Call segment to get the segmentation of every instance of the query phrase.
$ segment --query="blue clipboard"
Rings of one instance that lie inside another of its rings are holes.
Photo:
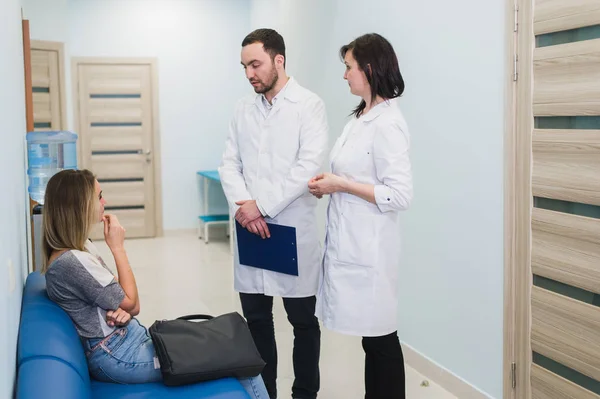
[[[284,226],[275,224],[267,223],[271,237],[263,239],[258,235],[252,233],[245,229],[236,221],[237,244],[240,264],[290,275],[298,276],[298,259],[297,252],[296,231],[295,227]]]

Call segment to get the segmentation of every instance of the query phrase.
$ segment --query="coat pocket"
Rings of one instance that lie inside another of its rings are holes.
[[[363,203],[355,202],[345,202],[343,205],[343,210],[340,216],[339,230],[338,234],[339,240],[338,261],[350,264],[372,267],[376,266],[379,258],[379,236],[381,228],[381,214],[375,206],[363,201]]]

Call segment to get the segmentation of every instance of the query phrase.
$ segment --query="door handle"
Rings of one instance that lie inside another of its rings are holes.
[[[148,150],[144,152],[144,155],[146,155],[146,161],[147,163],[151,163],[152,159],[151,158],[152,151],[150,150]]]

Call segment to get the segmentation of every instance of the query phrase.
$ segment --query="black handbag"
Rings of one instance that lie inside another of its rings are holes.
[[[261,373],[265,365],[257,349],[245,320],[239,313],[235,312],[215,317],[204,315],[194,315],[184,316],[174,320],[155,321],[149,329],[160,364],[161,371],[165,386],[177,386],[227,377],[243,378],[254,377]],[[207,320],[200,322],[195,322],[190,320]]]

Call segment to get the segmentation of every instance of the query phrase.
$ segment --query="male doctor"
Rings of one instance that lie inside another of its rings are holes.
[[[219,171],[224,191],[237,220],[243,227],[265,239],[271,237],[266,222],[295,227],[297,236],[298,277],[240,264],[237,247],[235,253],[235,290],[239,292],[242,308],[257,347],[266,364],[262,375],[271,399],[276,399],[277,355],[272,308],[274,296],[282,296],[288,319],[294,330],[293,363],[295,376],[291,397],[301,399],[316,399],[319,388],[320,329],[315,313],[316,295],[321,274],[321,251],[316,222],[317,201],[308,191],[307,182],[320,170],[327,150],[328,130],[325,107],[321,99],[286,74],[285,44],[281,35],[272,29],[258,29],[247,36],[242,42],[241,61],[247,78],[257,94],[238,101]]]

